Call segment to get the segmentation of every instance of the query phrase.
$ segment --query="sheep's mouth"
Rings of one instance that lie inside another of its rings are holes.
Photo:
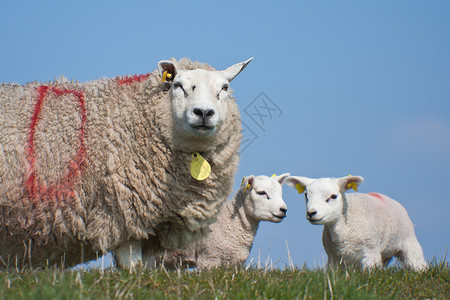
[[[272,216],[276,219],[281,221],[282,220],[286,217],[286,215],[280,216],[276,215],[272,213]]]
[[[324,218],[318,219],[313,219],[309,217],[307,217],[308,221],[312,224],[316,224],[320,223],[323,219]]]

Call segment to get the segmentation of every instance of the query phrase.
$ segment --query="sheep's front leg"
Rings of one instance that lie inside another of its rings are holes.
[[[382,263],[381,254],[379,253],[371,252],[367,252],[369,253],[365,253],[361,261],[361,265],[362,269],[367,270],[371,270],[377,268],[382,267]]]
[[[127,268],[134,268],[140,264],[142,264],[142,246],[141,241],[128,241],[113,251],[116,262],[122,267]]]

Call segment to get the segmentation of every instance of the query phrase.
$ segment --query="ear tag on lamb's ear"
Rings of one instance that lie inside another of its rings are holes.
[[[244,185],[245,181],[245,175],[242,179],[241,184],[241,189]],[[250,188],[250,184],[247,184],[243,190],[244,191],[248,188]]]
[[[351,188],[355,191],[357,191],[357,184],[355,182],[351,182],[347,184],[346,188],[349,189]],[[348,176],[353,176],[349,174],[348,174]]]
[[[298,182],[295,186],[299,194],[301,194],[305,191],[305,187],[301,185],[300,185]]]
[[[167,77],[169,79],[173,78],[172,77],[172,74],[171,74],[166,71],[165,70],[162,77],[162,81],[160,82],[165,82]]]
[[[191,169],[190,171],[193,178],[200,181],[205,179],[210,175],[211,171],[211,167],[209,163],[197,152],[193,152],[192,155],[193,159],[191,163]]]
[[[355,182],[351,182],[347,184],[347,189],[350,189],[351,188],[355,191],[357,191],[357,184]]]
[[[275,172],[271,177],[271,178],[276,177],[276,176]]]

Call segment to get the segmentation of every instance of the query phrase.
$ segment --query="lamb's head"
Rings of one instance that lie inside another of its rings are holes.
[[[286,173],[278,176],[268,177],[263,175],[261,176],[255,176],[251,175],[244,178],[241,188],[245,198],[244,203],[244,207],[246,214],[258,221],[269,221],[277,223],[282,221],[286,217],[287,207],[282,198],[282,186],[285,180],[290,174]]]
[[[305,193],[306,211],[306,217],[311,224],[333,224],[340,218],[341,218],[346,208],[346,199],[344,195],[344,192],[351,188],[357,189],[355,188],[365,180],[359,176],[348,176],[340,178],[327,178],[313,179],[305,177],[291,176],[286,179],[286,183],[290,186],[297,189],[298,193]]]
[[[204,144],[209,139],[213,139],[224,123],[232,112],[228,107],[230,100],[234,102],[229,85],[232,80],[245,68],[252,59],[251,59],[234,65],[222,71],[201,69],[187,70],[179,69],[176,62],[172,61],[160,61],[158,64],[158,70],[159,74],[167,84],[171,85],[169,93],[172,104],[172,112],[174,127],[174,135],[183,142],[189,144],[188,142],[197,143],[200,138]]]

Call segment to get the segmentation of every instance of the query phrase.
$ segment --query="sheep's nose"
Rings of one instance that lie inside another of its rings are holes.
[[[193,113],[197,116],[202,118],[203,119],[211,117],[215,114],[215,111],[212,109],[208,109],[194,108]]]
[[[313,216],[317,214],[317,211],[315,210],[310,210],[312,211],[308,211],[307,214],[307,215],[309,219],[313,217]]]
[[[287,208],[283,207],[281,207],[280,210],[282,213],[286,214],[287,210]]]

